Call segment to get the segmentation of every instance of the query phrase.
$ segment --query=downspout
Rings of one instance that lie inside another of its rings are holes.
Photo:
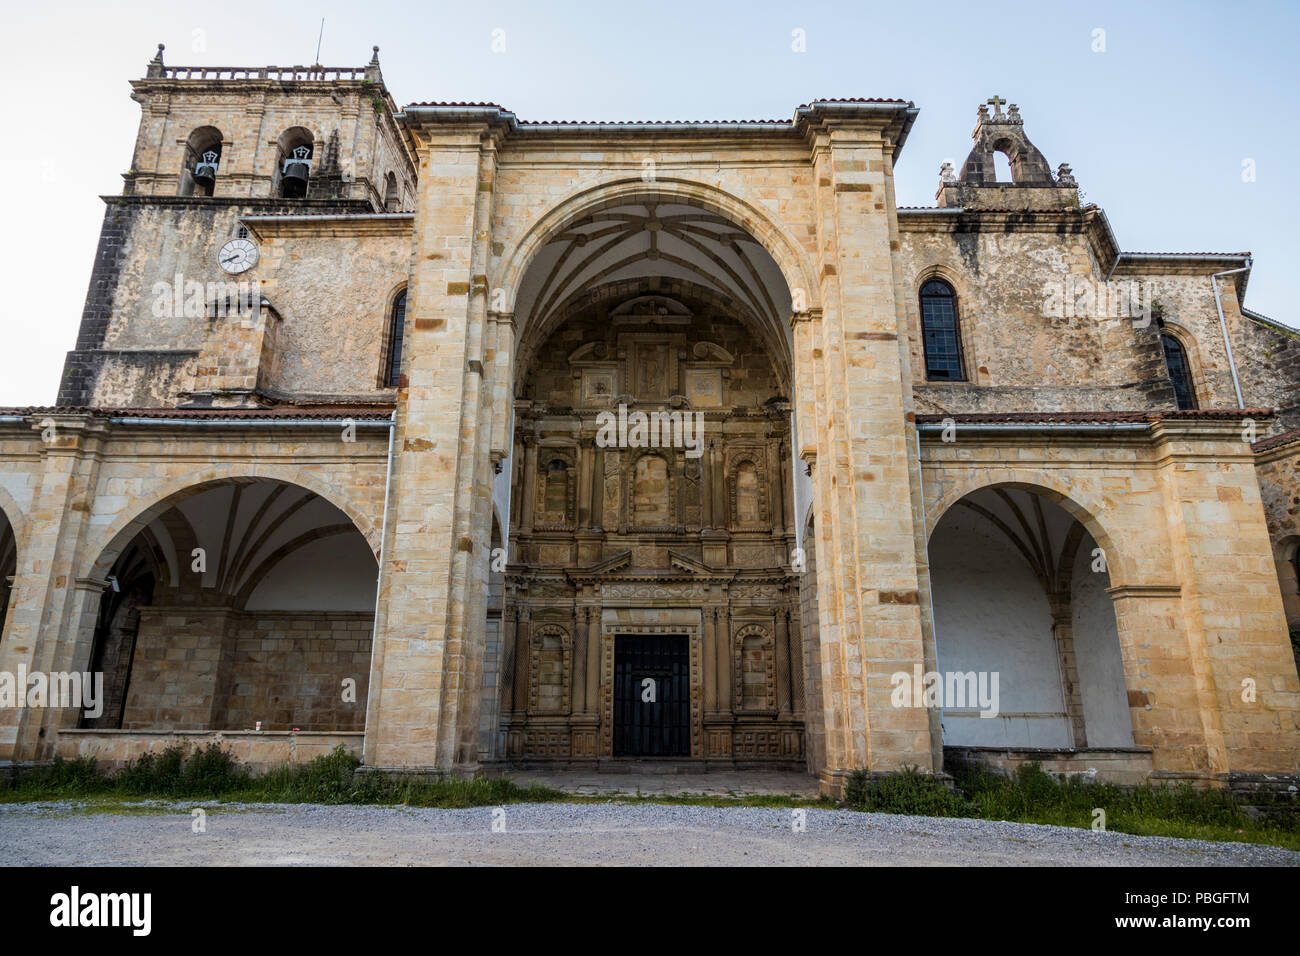
[[[1245,404],[1240,384],[1229,334],[1223,309],[1217,281],[1220,277],[1242,272],[1248,272],[1252,267],[1252,261],[1247,257],[1247,265],[1241,268],[1222,272],[1211,275],[1212,288],[1216,307],[1218,314],[1237,401],[1239,408],[1244,408]]]
[[[376,592],[374,616],[372,620],[372,647],[370,665],[370,674],[372,679],[374,674],[374,663],[377,644],[374,638],[374,623],[378,618],[382,590],[383,572],[388,544],[387,537],[389,502],[393,460],[393,452],[396,429],[396,408],[390,417],[383,511],[381,522],[381,538],[376,583]],[[367,718],[370,710],[370,699],[377,689],[368,682],[367,691]],[[363,733],[361,761],[364,767],[367,735]]]
[[[930,567],[928,521],[926,508],[920,438],[921,427],[918,425],[914,430],[916,438],[916,451],[918,467],[918,488],[921,500],[921,516],[927,565],[927,599],[931,621],[932,638],[934,647],[935,671],[942,676],[939,660],[938,639],[933,597],[933,579]],[[943,693],[939,694],[939,712],[940,736],[939,755],[942,760],[942,736],[944,729],[944,708]]]

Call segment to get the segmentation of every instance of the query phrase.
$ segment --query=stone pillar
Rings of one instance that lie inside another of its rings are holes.
[[[706,664],[706,675],[701,675],[705,696],[704,706],[706,716],[717,713],[716,661],[718,654],[717,647],[718,637],[715,616],[715,608],[705,607],[702,614],[703,622],[703,633],[702,637],[704,650],[703,656],[706,661],[716,662],[711,666]],[[716,672],[708,675],[707,671]]]
[[[512,686],[512,709],[517,718],[527,715],[529,699],[531,640],[531,614],[529,608],[520,608],[516,627],[515,650],[515,662]]]
[[[580,440],[578,451],[577,528],[586,529],[591,527],[591,510],[593,487],[593,476],[594,442],[590,439],[584,438]]]
[[[792,711],[797,715],[803,715],[805,711],[805,679],[803,663],[804,651],[802,642],[801,615],[791,612],[789,616],[789,649]]]
[[[714,610],[717,616],[716,629],[717,640],[716,651],[717,674],[716,679],[718,712],[730,715],[733,711],[732,672],[732,640],[728,607],[721,607]]]
[[[710,442],[708,452],[700,457],[701,474],[700,483],[700,494],[702,509],[702,529],[707,532],[714,529],[713,486],[713,477],[714,467],[712,463],[714,455]]]
[[[1078,672],[1073,635],[1073,624],[1070,597],[1068,593],[1054,595],[1049,599],[1053,620],[1053,632],[1061,680],[1063,702],[1071,731],[1073,746],[1077,749],[1087,748],[1087,742],[1081,683]]]
[[[601,667],[602,613],[600,606],[587,607],[588,621],[587,670],[588,678],[586,689],[586,713],[595,716],[600,715],[600,683],[602,678]]]
[[[407,386],[399,392],[384,574],[377,606],[364,757],[368,767],[432,769],[444,773],[474,773],[478,766],[478,717],[481,704],[482,632],[487,602],[493,473],[491,450],[494,363],[485,344],[497,144],[488,117],[459,113],[453,116],[425,114],[407,118],[421,168],[408,290]]]
[[[503,719],[513,714],[514,667],[517,650],[516,635],[518,610],[508,603],[503,612],[502,653],[500,675],[500,697]]]
[[[1168,419],[1152,425],[1152,461],[1158,462],[1174,563],[1181,573],[1180,613],[1175,619],[1185,629],[1188,667],[1168,658],[1142,660],[1141,710],[1157,733],[1181,734],[1188,725],[1186,714],[1198,711],[1206,748],[1206,768],[1214,775],[1239,771],[1293,773],[1300,764],[1300,687],[1278,585],[1250,436],[1239,421],[1191,421]],[[1136,739],[1140,713],[1134,709]]]
[[[30,420],[42,462],[23,539],[18,542],[20,562],[16,569],[11,600],[13,613],[0,646],[0,671],[15,675],[21,666],[26,672],[81,671],[88,669],[102,582],[75,578],[82,559],[78,552],[88,522],[108,524],[115,512],[102,513],[95,497],[106,425],[89,417],[55,415]],[[0,708],[0,759],[35,760],[51,758],[58,728],[76,726],[81,712],[72,708]]]
[[[525,450],[524,472],[523,481],[519,491],[521,498],[521,531],[526,534],[531,533],[533,529],[536,496],[537,492],[537,466],[538,448],[536,438],[526,434],[522,439]]]
[[[778,608],[775,617],[775,639],[777,698],[778,713],[788,715],[792,709],[791,703],[790,654],[788,624],[789,611],[783,608]]]
[[[575,637],[573,651],[573,673],[570,709],[572,714],[582,714],[586,712],[587,694],[586,690],[587,678],[588,608],[579,606],[574,608],[574,631]]]
[[[729,525],[729,515],[726,503],[725,488],[725,467],[723,450],[719,441],[710,444],[710,455],[711,459],[710,474],[713,498],[713,518],[715,528],[725,530]]]
[[[811,134],[816,232],[816,293],[797,297],[816,304],[796,326],[796,383],[800,458],[819,463],[814,472],[818,565],[818,608],[822,646],[827,768],[821,777],[824,790],[837,792],[851,769],[891,770],[911,762],[935,770],[928,714],[921,708],[893,708],[890,674],[924,662],[924,637],[919,607],[918,550],[923,544],[916,516],[919,503],[915,470],[906,305],[912,295],[901,279],[900,244],[892,184],[892,157],[903,128],[901,116],[837,110],[818,111]],[[899,494],[907,494],[912,506],[899,507]]]

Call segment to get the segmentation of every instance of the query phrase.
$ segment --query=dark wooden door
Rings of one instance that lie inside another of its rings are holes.
[[[689,721],[690,717],[688,645],[686,636],[628,635],[615,637],[614,700],[614,756],[688,757],[690,753]]]

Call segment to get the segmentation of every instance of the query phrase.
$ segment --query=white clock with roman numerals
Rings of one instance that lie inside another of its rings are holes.
[[[257,245],[249,238],[235,238],[225,243],[221,248],[218,255],[218,263],[223,270],[230,274],[240,274],[252,268],[259,262],[259,251]]]

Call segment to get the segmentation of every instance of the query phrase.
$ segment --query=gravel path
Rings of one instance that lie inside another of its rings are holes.
[[[964,865],[1153,865],[1300,866],[1300,853],[1264,846],[1182,840],[1013,823],[941,819],[808,809],[805,830],[796,833],[790,809],[600,804],[526,804],[503,807],[505,832],[493,832],[493,808],[442,810],[368,806],[224,805],[207,814],[205,834],[192,833],[190,808],[204,804],[158,804],[154,815],[120,815],[82,812],[74,802],[0,806],[0,863],[7,865],[365,865]]]

